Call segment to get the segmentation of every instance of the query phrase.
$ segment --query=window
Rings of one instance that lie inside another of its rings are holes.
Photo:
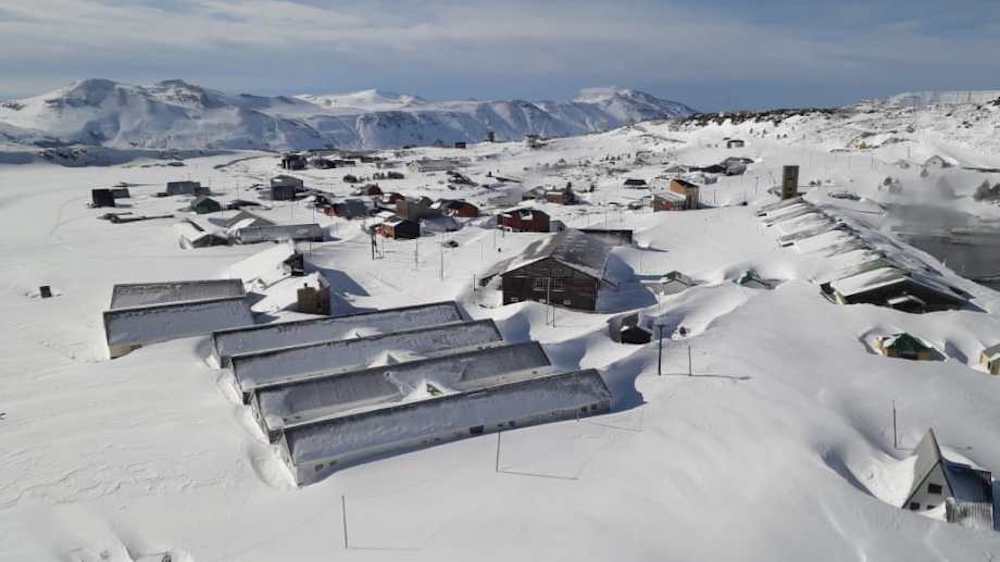
[[[917,502],[911,502],[908,506],[910,510],[916,511],[920,509],[920,504]]]
[[[538,291],[543,291],[547,290],[548,286],[548,278],[535,278],[533,284],[533,290]]]
[[[571,299],[563,299],[563,305],[568,306],[570,306],[572,302]]]
[[[551,282],[551,287],[553,291],[565,291],[565,280],[561,278],[553,278]]]
[[[469,429],[470,434],[473,435],[479,435],[483,433],[484,431],[484,426],[480,425],[479,426],[475,426]]]
[[[934,509],[935,506],[933,505],[928,504],[926,507],[926,510],[930,510]]]
[[[942,494],[942,486],[938,484],[929,483],[927,488],[927,492],[931,494]]]

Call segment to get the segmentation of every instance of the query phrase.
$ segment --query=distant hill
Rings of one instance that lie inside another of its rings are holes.
[[[528,134],[563,136],[603,131],[638,121],[685,116],[694,112],[689,106],[632,90],[604,89],[586,90],[574,101],[428,101],[416,96],[369,90],[356,93],[267,97],[248,94],[229,94],[176,79],[148,85],[130,85],[102,79],[87,79],[39,96],[0,103],[0,145],[47,147],[63,145],[86,145],[120,149],[171,150],[264,149],[274,150],[319,148],[330,146],[349,148],[386,148],[409,144],[424,145],[461,141],[478,142],[493,130],[498,140],[517,140]]]

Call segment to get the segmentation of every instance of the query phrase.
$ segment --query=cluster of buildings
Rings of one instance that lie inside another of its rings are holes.
[[[218,365],[231,371],[237,391],[300,485],[314,482],[339,469],[378,458],[457,439],[524,426],[603,413],[610,409],[612,397],[600,374],[594,370],[565,370],[554,367],[539,343],[506,343],[492,320],[471,320],[455,302],[441,302],[370,312],[219,330],[212,334],[213,356]]]

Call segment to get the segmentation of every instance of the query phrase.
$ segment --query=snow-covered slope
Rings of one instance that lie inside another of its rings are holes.
[[[381,148],[412,144],[452,143],[458,141],[482,141],[492,129],[500,140],[520,139],[527,133],[562,136],[601,131],[638,121],[691,114],[689,107],[631,90],[608,90],[570,102],[485,101],[428,102],[418,97],[370,90],[348,94],[265,97],[247,94],[231,95],[178,80],[163,81],[147,86],[131,85],[100,79],[88,79],[40,96],[0,103],[0,134],[6,142],[38,146],[38,136],[47,136],[65,144],[82,144],[121,148],[174,149],[298,149],[334,146],[346,148]]]

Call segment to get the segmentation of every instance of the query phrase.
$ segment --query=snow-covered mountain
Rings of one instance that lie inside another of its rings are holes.
[[[426,144],[484,140],[488,131],[494,131],[498,140],[518,139],[529,133],[560,137],[600,131],[643,120],[683,116],[692,113],[692,108],[633,90],[588,90],[571,102],[485,101],[430,102],[415,96],[369,90],[347,94],[264,97],[247,94],[232,95],[175,79],[144,86],[125,84],[103,79],[87,79],[42,95],[0,103],[0,140],[9,144],[50,145],[54,143],[96,145],[115,148],[172,149],[296,149],[332,146],[351,148],[381,148],[412,144]]]

